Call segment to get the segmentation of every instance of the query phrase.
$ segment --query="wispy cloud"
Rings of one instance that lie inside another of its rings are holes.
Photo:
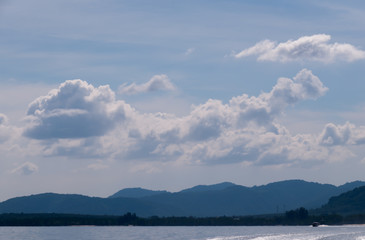
[[[96,171],[105,169],[109,168],[109,166],[105,164],[101,163],[93,163],[95,164],[91,164],[86,167],[89,169],[91,169]]]
[[[195,49],[196,48],[190,48],[186,50],[185,55],[188,56],[194,53]]]
[[[263,61],[285,62],[296,61],[316,61],[328,63],[336,61],[342,61],[351,62],[365,58],[365,51],[363,51],[350,44],[344,43],[329,43],[331,36],[324,34],[316,34],[318,35],[304,36],[296,40],[290,40],[278,44],[269,40],[265,40],[258,43],[257,44],[234,55],[237,58],[242,58],[253,55],[258,56],[256,60]]]
[[[39,169],[37,165],[33,163],[29,162],[25,162],[16,168],[11,171],[11,173],[16,173],[24,175],[30,175],[36,172],[38,172],[38,168]]]
[[[163,74],[159,75],[156,75],[152,77],[149,81],[143,84],[138,85],[138,84],[133,83],[129,85],[124,84],[119,87],[119,93],[124,94],[130,95],[142,93],[146,92],[161,91],[161,90],[166,91],[170,91],[175,90],[175,87],[171,82],[167,75]]]

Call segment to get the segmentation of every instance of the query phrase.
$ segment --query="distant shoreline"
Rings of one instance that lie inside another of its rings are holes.
[[[69,214],[47,213],[31,213],[27,214],[23,213],[6,213],[0,215],[0,226],[310,226],[314,222],[318,222],[322,225],[336,226],[334,225],[347,226],[365,225],[365,215],[343,216],[334,214],[330,215],[319,215],[297,216],[293,217],[285,214],[279,215],[255,216],[239,216],[201,217],[159,217],[155,216],[145,218],[139,217],[134,214],[130,213],[121,216],[101,215],[87,215]]]

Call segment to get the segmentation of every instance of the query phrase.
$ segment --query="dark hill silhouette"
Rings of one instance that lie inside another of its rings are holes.
[[[213,191],[218,190],[222,190],[229,187],[236,186],[236,184],[229,182],[222,182],[224,183],[220,183],[211,185],[198,185],[194,187],[182,190],[180,193],[193,192]]]
[[[175,207],[185,214],[185,216],[220,216],[225,215],[229,216],[236,215],[251,215],[277,213],[301,207],[309,208],[315,208],[322,205],[328,201],[330,197],[335,196],[345,191],[350,190],[357,186],[360,182],[339,187],[333,185],[308,182],[301,180],[288,180],[250,188],[242,186],[229,184],[224,188],[220,188],[217,190],[207,190],[210,188],[193,188],[166,195],[158,195],[142,198],[150,202],[167,204]]]
[[[199,217],[214,216],[227,216],[250,215],[278,213],[301,207],[309,208],[317,208],[326,203],[332,197],[353,189],[365,183],[359,182],[348,183],[339,187],[327,184],[322,184],[297,180],[288,180],[260,186],[246,187],[229,183],[223,183],[205,186],[201,185],[173,193],[162,191],[155,191],[137,188],[133,189],[124,189],[108,198],[91,197],[73,194],[59,194],[49,193],[13,198],[0,203],[0,213],[69,213],[103,215],[122,215],[128,212],[136,213],[140,217],[157,216],[195,216]]]
[[[122,215],[128,212],[133,212],[138,213],[142,216],[147,216],[156,215],[156,213],[161,213],[166,216],[170,214],[168,206],[161,206],[155,203],[152,205],[146,201],[139,201],[138,199],[122,198],[107,198],[91,197],[74,194],[66,194],[44,193],[43,194],[39,194],[21,197],[16,197],[0,203],[0,213],[67,213],[80,214],[103,215]],[[158,212],[154,212],[155,209]]]
[[[346,188],[339,188],[333,185],[327,184],[321,184],[312,182],[308,182],[301,180],[288,180],[279,182],[271,183],[263,186],[255,187],[253,189],[265,196],[271,199],[271,201],[276,203],[279,207],[282,206],[282,199],[286,199],[286,205],[284,206],[284,210],[288,210],[293,209],[298,207],[298,205],[307,208],[312,208],[320,205],[328,201],[329,196],[334,196],[339,194],[348,189]],[[353,189],[349,184],[349,189]]]
[[[326,204],[316,211],[323,213],[334,213],[346,215],[353,214],[365,214],[365,186],[364,186],[353,189],[354,190],[350,191],[346,192],[338,196],[332,197],[330,199],[327,204]]]
[[[125,188],[127,189],[123,189],[114,194],[108,197],[111,198],[117,198],[121,197],[128,198],[138,198],[156,195],[158,194],[167,193],[167,191],[157,191],[140,188]]]

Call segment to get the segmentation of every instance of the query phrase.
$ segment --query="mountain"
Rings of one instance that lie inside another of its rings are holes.
[[[142,198],[150,202],[167,204],[174,207],[179,210],[176,215],[181,214],[187,216],[219,216],[226,215],[230,216],[235,215],[251,215],[277,213],[301,207],[309,208],[315,208],[322,205],[328,201],[330,197],[340,194],[346,191],[356,184],[349,184],[338,187],[328,184],[323,184],[308,182],[301,180],[288,180],[261,186],[247,187],[227,183],[208,186],[198,186],[175,193],[164,195],[158,195]],[[365,181],[361,183],[365,186]]]
[[[338,187],[341,190],[339,191],[346,192],[354,189],[365,185],[365,182],[361,181],[352,181],[354,182],[347,183]]]
[[[256,191],[259,192],[266,197],[270,198],[272,202],[276,202],[279,207],[282,206],[284,211],[296,208],[297,206],[301,206],[307,208],[313,208],[319,206],[324,203],[328,201],[329,197],[334,196],[353,188],[348,187],[337,187],[333,185],[327,184],[321,184],[312,182],[308,182],[301,180],[288,180],[284,181],[272,183],[262,186],[252,188]],[[283,200],[281,199],[285,199],[285,206],[283,206]]]
[[[112,195],[107,198],[118,198],[122,197],[127,198],[139,198],[156,195],[159,194],[167,193],[167,191],[157,191],[140,188],[125,188],[127,189],[123,189]]]
[[[33,195],[13,198],[0,203],[0,213],[66,213],[79,214],[102,215],[122,215],[128,212],[136,213],[140,216],[149,216],[156,215],[156,213],[160,213],[162,215],[171,215],[171,209],[167,206],[162,206],[156,202],[152,205],[146,201],[139,201],[138,199],[122,198],[107,198],[91,197],[74,194],[66,194],[44,193]]]
[[[365,186],[364,186],[353,189],[354,190],[350,191],[346,192],[338,196],[332,197],[330,199],[327,204],[326,204],[319,209],[317,211],[321,213],[334,213],[347,215],[348,214],[365,214]]]
[[[63,194],[47,193],[9,199],[0,203],[0,213],[68,213],[102,215],[121,215],[131,211],[141,217],[156,216],[195,216],[199,217],[214,216],[227,216],[250,215],[277,213],[301,207],[309,208],[317,208],[326,203],[331,198],[354,188],[365,184],[365,182],[351,182],[338,187],[333,185],[308,182],[301,180],[288,180],[260,186],[246,187],[227,182],[211,185],[199,185],[179,192],[155,191],[139,188],[124,189],[106,198],[101,198],[72,194]]]
[[[198,185],[194,187],[182,190],[180,193],[193,192],[213,191],[218,190],[222,190],[229,187],[236,186],[236,184],[229,182],[224,182],[222,183],[210,185]]]

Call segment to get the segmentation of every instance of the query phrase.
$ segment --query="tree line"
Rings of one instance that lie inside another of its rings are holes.
[[[316,221],[322,224],[332,225],[349,224],[361,224],[365,223],[365,214],[343,216],[336,214],[310,215],[305,208],[299,208],[294,210],[288,211],[284,214],[265,215],[255,216],[231,216],[209,217],[164,217],[154,216],[146,218],[139,217],[133,213],[127,213],[121,216],[99,215],[58,214],[56,213],[44,214],[16,214],[12,213],[4,214],[0,214],[0,226],[65,226],[80,225],[111,226],[127,226],[131,225],[136,226],[261,226],[284,225],[309,225]]]

